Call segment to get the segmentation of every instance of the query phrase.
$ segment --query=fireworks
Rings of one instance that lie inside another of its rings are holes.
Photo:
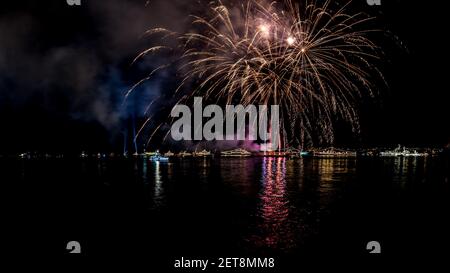
[[[357,106],[358,98],[375,95],[371,75],[381,75],[377,69],[370,64],[379,57],[379,47],[369,39],[370,33],[376,31],[369,27],[372,18],[362,13],[347,14],[349,2],[342,6],[332,6],[331,0],[323,1],[301,1],[304,5],[298,5],[289,0],[274,2],[267,4],[261,1],[247,0],[237,8],[218,2],[209,5],[209,11],[206,16],[192,16],[191,32],[176,33],[161,28],[149,30],[149,35],[162,34],[164,38],[171,37],[180,41],[180,46],[173,49],[181,56],[176,64],[182,76],[178,90],[189,88],[188,98],[195,95],[225,103],[238,102],[243,105],[256,104],[279,104],[282,111],[282,121],[284,137],[292,143],[304,144],[313,142],[330,143],[334,138],[333,123],[337,117],[350,123],[356,132],[359,127]],[[138,58],[150,53],[156,54],[162,50],[167,50],[167,46],[159,44],[141,53]]]

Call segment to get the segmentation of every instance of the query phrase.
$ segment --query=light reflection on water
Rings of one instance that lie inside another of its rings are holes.
[[[288,197],[286,191],[286,158],[264,158],[263,161],[261,181],[262,189],[258,197],[259,201],[257,209],[257,216],[262,220],[258,226],[259,238],[254,238],[256,242],[270,248],[277,248],[281,249],[290,247],[293,242],[293,228],[288,220],[290,215]]]
[[[330,212],[329,207],[335,199],[339,197],[341,187],[345,186],[345,180],[355,172],[355,160],[349,159],[298,160],[291,160],[284,158],[262,158],[260,182],[261,188],[257,197],[255,224],[250,228],[246,241],[249,247],[284,250],[295,248],[305,243],[307,239],[317,234],[321,219]]]
[[[52,238],[57,226],[62,238],[69,236],[101,243],[116,238],[122,238],[126,250],[134,249],[138,252],[189,255],[200,257],[211,255],[252,255],[258,257],[282,254],[292,255],[328,251],[333,255],[338,252],[345,254],[360,250],[364,254],[367,240],[384,240],[393,252],[430,250],[429,242],[445,242],[449,227],[446,221],[449,204],[449,160],[443,157],[423,158],[296,159],[276,158],[254,158],[174,159],[167,163],[135,159],[3,161],[0,165],[3,184],[15,184],[24,188],[13,198],[16,206],[22,205],[20,216],[25,215],[34,220],[25,222],[20,226],[34,228],[36,222],[47,223],[39,232],[39,236]],[[422,238],[420,250],[409,238]]]
[[[431,179],[429,170],[433,168],[435,161],[431,164],[430,159],[400,158],[367,160],[349,159],[302,159],[292,160],[285,158],[267,158],[193,159],[174,160],[169,163],[142,161],[138,161],[138,168],[133,168],[137,178],[141,180],[146,187],[149,208],[159,210],[171,207],[173,211],[181,210],[199,214],[196,219],[203,228],[208,229],[209,219],[217,211],[225,212],[228,218],[221,220],[222,215],[218,215],[219,226],[226,232],[239,232],[240,245],[247,249],[266,249],[287,250],[300,248],[309,240],[319,235],[323,220],[332,215],[335,204],[345,197],[345,191],[355,186],[368,185],[377,188],[386,186],[402,189],[416,182],[424,183]],[[104,175],[106,170],[103,165],[98,164],[98,176]],[[230,204],[229,207],[219,204],[217,200]],[[375,197],[367,195],[368,199]]]
[[[155,168],[154,172],[155,178],[154,198],[155,203],[160,203],[163,192],[161,175],[160,164],[162,164],[158,161],[157,161],[155,162],[154,163]]]

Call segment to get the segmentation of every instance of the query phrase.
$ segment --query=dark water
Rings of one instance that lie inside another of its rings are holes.
[[[171,269],[174,259],[181,256],[196,258],[225,257],[277,257],[277,271],[299,266],[297,261],[306,257],[340,256],[349,257],[367,257],[366,244],[374,239],[382,244],[382,255],[389,257],[401,255],[437,255],[450,252],[447,248],[449,241],[449,163],[445,158],[350,159],[306,159],[290,160],[282,158],[210,159],[173,160],[169,163],[158,163],[141,160],[1,160],[1,180],[10,231],[4,235],[15,245],[10,252],[14,254],[27,255],[35,248],[41,256],[66,255],[66,243],[74,239],[81,243],[83,257],[144,257],[149,264],[163,271]]]

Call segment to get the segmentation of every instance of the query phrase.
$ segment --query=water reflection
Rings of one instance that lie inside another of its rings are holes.
[[[258,191],[254,189],[256,183],[260,179],[258,171],[261,169],[257,161],[252,159],[245,159],[229,158],[220,160],[219,164],[220,164],[219,169],[221,178],[225,184],[231,186],[234,191],[241,196],[249,196],[253,197],[254,193]]]
[[[161,165],[162,163],[158,161],[154,162],[153,161],[154,171],[154,187],[153,200],[157,208],[158,207],[164,204],[164,192],[161,173]]]
[[[275,250],[286,250],[296,248],[305,243],[308,239],[317,234],[321,222],[330,212],[333,202],[340,198],[341,189],[345,186],[344,182],[351,178],[356,172],[355,160],[344,159],[340,160],[333,159],[315,160],[289,160],[285,158],[264,158],[262,161],[260,183],[261,187],[258,197],[255,219],[256,225],[250,229],[247,239],[248,243],[259,248],[265,248]]]
[[[431,166],[429,166],[429,159],[425,157],[426,158],[408,157],[398,157],[384,162],[385,167],[388,174],[392,176],[392,181],[398,186],[402,188],[407,187],[408,185],[416,183],[416,182],[421,183],[426,181],[426,173],[430,173]]]
[[[399,215],[411,219],[399,229],[399,233],[415,228],[417,212],[431,213],[438,218],[447,215],[449,166],[448,158],[431,157],[427,158],[370,158],[346,159],[305,159],[291,160],[283,158],[249,158],[181,159],[166,163],[143,160],[89,160],[60,162],[48,161],[27,161],[11,162],[3,166],[4,172],[13,171],[10,176],[23,180],[43,195],[54,190],[72,194],[77,198],[82,195],[87,203],[81,212],[94,212],[85,219],[101,219],[96,223],[102,225],[105,218],[104,230],[112,230],[117,234],[127,228],[130,233],[136,233],[136,222],[145,232],[142,236],[156,233],[163,247],[171,244],[171,250],[184,247],[223,253],[237,253],[236,249],[243,248],[243,252],[260,256],[267,253],[294,253],[298,251],[310,251],[310,247],[319,243],[328,244],[328,238],[341,238],[346,241],[358,242],[362,237],[390,230]],[[56,204],[68,206],[64,198],[51,200],[43,211],[54,208]],[[78,213],[78,202],[76,206],[64,208]],[[103,218],[98,218],[98,212],[105,212]],[[420,227],[427,227],[429,223],[425,221]],[[394,238],[397,233],[387,234]],[[153,251],[162,251],[154,246]],[[184,241],[179,238],[193,238]],[[41,197],[35,202],[43,202]],[[124,223],[121,227],[116,223]]]
[[[139,161],[137,172],[135,166],[130,164],[126,165],[130,172],[122,172],[128,175],[134,171],[135,178],[141,179],[145,188],[145,204],[157,212],[163,211],[170,214],[166,217],[178,225],[187,220],[179,215],[198,215],[195,220],[188,222],[202,235],[212,233],[227,236],[221,243],[225,245],[236,245],[250,251],[258,250],[288,252],[306,248],[316,240],[322,236],[323,230],[334,231],[334,227],[328,228],[331,218],[334,222],[336,213],[345,206],[344,215],[347,209],[357,209],[371,204],[370,200],[380,200],[379,195],[386,191],[397,190],[417,185],[413,182],[445,181],[449,175],[442,176],[442,162],[432,159],[416,158],[364,159],[302,159],[270,158],[259,158],[193,159],[174,160],[170,163]],[[95,175],[104,175],[104,166],[97,164]],[[354,219],[337,217],[339,223]],[[128,176],[124,176],[123,183],[129,182]],[[117,171],[114,167],[108,171]]]
[[[146,189],[147,195],[151,203],[150,207],[158,208],[163,206],[165,201],[165,194],[163,185],[165,180],[166,180],[163,176],[162,169],[168,165],[157,161],[153,162],[146,160],[141,161],[136,161],[135,164],[139,164],[143,168],[139,171],[136,171],[136,165],[135,168],[135,174],[138,176],[136,177],[141,179],[142,183]],[[167,170],[170,178],[170,167]],[[138,170],[140,169],[138,166]]]
[[[210,167],[210,159],[205,157],[202,159],[201,166],[201,178],[203,178],[206,182],[207,176],[208,178]]]
[[[316,176],[318,181],[319,204],[320,206],[320,217],[324,217],[324,214],[329,213],[328,209],[331,203],[339,197],[340,189],[345,186],[344,184],[356,174],[356,159],[324,159],[320,159],[313,162],[315,166],[314,168],[315,172],[314,176]]]
[[[262,165],[262,174],[260,182],[262,187],[259,196],[259,203],[257,209],[257,216],[260,221],[256,228],[257,235],[253,238],[253,242],[264,247],[280,249],[290,248],[294,246],[294,229],[289,220],[290,216],[290,203],[287,195],[286,184],[286,158],[264,158]]]
[[[145,185],[146,184],[148,183],[148,164],[147,160],[143,160],[142,174],[142,178]]]

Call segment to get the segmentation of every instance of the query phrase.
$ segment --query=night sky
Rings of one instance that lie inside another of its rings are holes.
[[[122,151],[124,132],[127,136],[133,121],[142,122],[142,112],[150,101],[174,86],[170,73],[159,75],[138,90],[123,108],[123,96],[127,89],[152,70],[159,60],[148,58],[134,66],[130,65],[136,55],[151,44],[149,40],[141,37],[146,30],[157,25],[180,31],[185,27],[188,14],[202,11],[207,1],[174,0],[151,0],[147,6],[147,0],[84,0],[80,7],[68,6],[64,0],[32,1],[2,1],[0,15],[0,154],[11,154],[28,151],[57,152],[102,151]],[[380,66],[389,87],[380,87],[380,96],[374,101],[361,102],[361,135],[356,137],[343,133],[337,136],[338,144],[360,146],[395,146],[399,143],[412,146],[433,146],[442,147],[448,143],[450,138],[448,105],[445,68],[449,62],[448,46],[444,39],[448,31],[443,21],[449,16],[441,1],[436,1],[382,0],[382,6],[376,7],[367,5],[365,0],[354,0],[355,7],[378,17],[377,26],[385,31],[380,41],[386,56]]]

